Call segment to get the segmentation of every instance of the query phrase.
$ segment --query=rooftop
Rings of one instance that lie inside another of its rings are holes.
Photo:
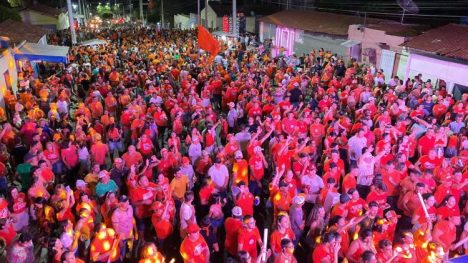
[[[342,36],[347,36],[349,26],[353,24],[364,24],[364,18],[362,17],[347,15],[315,11],[295,10],[286,10],[267,16],[263,17],[259,20],[268,23],[278,25],[290,28],[298,29],[311,32]],[[386,20],[370,18],[366,18],[366,24],[376,24]]]
[[[58,17],[58,15],[66,11],[63,10],[45,5],[39,4],[33,4],[24,9],[25,10],[30,10],[38,12],[42,14],[54,17]]]
[[[429,30],[420,35],[415,37],[401,45],[409,48],[451,58],[464,60],[468,61],[468,25],[452,24],[447,24],[447,25]]]
[[[9,19],[0,23],[0,36],[5,36],[9,38],[11,44],[18,44],[25,40],[28,42],[36,43],[49,31],[43,28],[31,25],[22,22],[14,21]]]
[[[367,28],[384,31],[387,35],[397,36],[404,37],[412,37],[420,35],[422,32],[426,31],[429,27],[424,25],[410,24],[403,24],[395,22],[385,22],[383,23],[382,23],[366,25]]]

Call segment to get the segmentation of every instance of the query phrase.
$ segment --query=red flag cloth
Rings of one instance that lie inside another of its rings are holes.
[[[216,56],[218,53],[220,49],[219,43],[211,34],[207,29],[200,25],[198,25],[198,43],[200,48],[210,53],[212,57]]]

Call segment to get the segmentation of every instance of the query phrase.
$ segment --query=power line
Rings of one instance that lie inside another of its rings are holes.
[[[354,13],[355,14],[357,12],[371,14],[385,15],[394,16],[399,16],[402,14],[400,13],[378,12],[376,11],[354,10],[342,9],[329,8],[315,7],[315,9],[320,10],[329,11],[350,12]],[[424,18],[425,17],[434,19],[451,18],[461,18],[466,16],[456,15],[443,15],[423,14],[419,14],[405,13],[405,16],[412,16]],[[298,7],[300,8],[304,8],[304,6],[303,5],[299,5],[291,4],[290,6]],[[274,2],[272,1],[273,4],[285,5],[285,3],[279,2]],[[399,8],[395,10],[401,10],[401,8]]]

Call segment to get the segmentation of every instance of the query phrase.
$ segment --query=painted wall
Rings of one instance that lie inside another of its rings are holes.
[[[400,53],[402,48],[399,45],[405,42],[407,38],[398,36],[386,35],[385,31],[368,28],[357,29],[363,27],[360,25],[350,25],[348,29],[348,39],[358,41],[362,42],[361,43],[362,50],[369,48],[375,49],[376,53],[376,65],[378,69],[381,64],[382,52],[382,47],[378,46],[384,43],[389,46],[389,49],[398,53]],[[387,73],[386,76],[390,76]]]
[[[434,85],[438,79],[443,79],[447,84],[447,89],[450,93],[455,84],[463,85],[464,86],[468,86],[468,65],[464,64],[457,63],[435,58],[411,53],[408,59],[405,77],[405,79],[410,78],[414,78],[414,76],[418,74],[422,74],[422,78],[425,82],[429,78]]]
[[[17,91],[17,81],[18,83],[17,75],[17,71],[14,58],[12,54],[10,49],[7,49],[0,54],[0,106],[4,107],[4,99],[3,94],[5,93],[7,85],[6,79],[4,74],[8,71],[9,73],[11,86],[13,91]]]
[[[20,12],[20,14],[23,22],[28,23],[34,25],[42,26],[45,25],[51,25],[55,28],[57,24],[58,19],[51,16],[45,15],[35,11],[31,10],[24,10]]]
[[[313,48],[317,50],[321,48],[332,51],[332,53],[338,54],[338,56],[346,58],[349,51],[349,49],[341,45],[347,39],[343,38],[334,38],[310,34],[300,30],[281,27],[268,23],[260,22],[259,31],[260,40],[263,41],[267,39],[273,39],[273,44],[277,47],[284,47],[288,50],[291,47],[290,52],[286,51],[289,56],[293,52],[298,55],[306,54],[310,53]],[[276,56],[275,51],[272,55]]]
[[[190,17],[185,15],[177,14],[178,15],[174,15],[174,27],[180,29],[186,29],[190,28]]]
[[[216,14],[212,8],[208,5],[208,19],[207,17],[208,22],[208,26],[210,29],[213,25],[214,29],[218,30],[218,26],[222,27],[222,20],[221,18],[221,23],[218,24],[218,18],[216,15]],[[205,25],[206,16],[205,15],[205,7],[204,9],[200,11],[201,22],[203,26],[204,25]]]

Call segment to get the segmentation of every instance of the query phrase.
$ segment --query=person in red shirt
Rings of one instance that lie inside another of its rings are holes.
[[[135,146],[132,145],[128,147],[128,152],[124,153],[122,157],[127,168],[131,168],[134,165],[138,166],[143,160],[141,153],[137,152]]]
[[[234,184],[237,184],[242,181],[243,182],[247,185],[249,182],[248,165],[247,160],[243,159],[243,155],[241,151],[240,150],[235,152],[235,161],[233,165],[232,172],[232,179]]]
[[[348,251],[346,255],[347,260],[352,263],[356,263],[360,262],[360,259],[363,253],[368,250],[373,252],[376,253],[376,250],[373,244],[372,239],[372,231],[369,229],[364,228],[360,230],[359,234],[359,238],[352,241],[349,247]]]
[[[437,214],[435,206],[434,208],[435,203],[435,199],[433,195],[429,193],[422,194],[423,199],[427,210],[429,217],[428,219],[421,205],[414,211],[413,210],[412,224],[419,226],[421,226],[423,230],[424,230],[430,227],[431,224],[437,220]]]
[[[254,210],[253,211],[254,202],[254,198],[253,194],[249,192],[249,189],[245,183],[245,182],[242,181],[237,184],[238,188],[239,187],[240,191],[235,200],[235,204],[242,209],[243,213],[243,215],[249,215],[253,216]]]
[[[94,237],[90,245],[90,257],[92,261],[97,262],[116,262],[120,260],[119,245],[118,246],[119,241],[117,236],[116,236],[115,232],[112,228],[108,228],[102,223],[96,226],[96,232]]]
[[[356,180],[359,170],[359,169],[356,163],[352,163],[350,166],[350,172],[344,176],[342,184],[342,193],[346,193],[352,188],[356,188],[357,184],[357,180]]]
[[[379,205],[378,215],[379,217],[383,217],[383,211],[389,208],[390,207],[388,203],[387,202],[387,194],[386,187],[383,183],[379,182],[373,186],[369,194],[366,198],[367,203],[374,201]]]
[[[451,249],[452,251],[452,246],[455,241],[457,236],[457,232],[456,228],[461,224],[460,216],[454,215],[456,216],[451,216],[446,219],[441,220],[435,224],[432,234],[433,241],[437,242],[443,246],[445,253],[449,253]]]
[[[289,239],[288,238],[284,238],[280,241],[281,251],[275,258],[274,263],[297,263],[297,261],[294,255],[294,246],[293,242]]]
[[[191,262],[202,263],[208,262],[210,257],[210,253],[209,248],[205,240],[201,234],[200,236],[200,227],[196,224],[190,224],[187,228],[187,235],[182,242],[180,248],[180,252],[183,259],[185,263]]]
[[[330,216],[332,217],[336,216],[340,216],[344,218],[346,218],[348,214],[348,202],[350,201],[350,197],[346,194],[341,194],[339,198],[339,203],[335,204],[332,209],[331,212]]]
[[[142,175],[138,179],[138,181],[133,183],[129,185],[129,197],[134,207],[134,212],[137,225],[138,232],[138,236],[144,238],[145,227],[146,229],[152,215],[151,210],[151,206],[156,196],[155,188],[156,190],[156,184],[150,182],[146,176]]]
[[[292,201],[292,198],[289,193],[288,188],[288,183],[283,180],[279,183],[279,186],[272,189],[271,194],[275,215],[276,215],[280,212],[288,212]]]
[[[321,239],[321,243],[313,250],[312,255],[312,263],[334,263],[338,262],[338,254],[341,247],[340,245],[341,239],[337,232],[328,232],[323,235]]]
[[[249,162],[250,174],[250,182],[249,187],[254,194],[259,194],[261,190],[262,186],[261,182],[264,176],[264,172],[267,167],[268,169],[268,162],[267,162],[265,157],[262,152],[262,148],[260,146],[256,146],[254,149],[254,153],[251,158],[250,156]]]
[[[158,243],[160,247],[164,247],[164,243],[168,237],[172,234],[173,230],[173,226],[171,221],[171,217],[169,211],[169,201],[163,202],[165,203],[160,202],[156,202],[152,205],[153,213],[151,219],[151,221],[155,230],[157,239],[158,239]]]
[[[256,260],[258,253],[258,246],[262,247],[263,245],[259,231],[255,224],[256,222],[252,216],[246,215],[243,220],[243,227],[239,230],[237,244],[238,242],[238,251],[244,251],[248,252],[254,262]]]
[[[224,245],[229,255],[229,256],[234,257],[236,254],[238,250],[237,248],[238,244],[238,234],[239,230],[243,227],[242,216],[243,212],[241,208],[237,206],[235,206],[232,210],[232,217],[228,217],[225,221],[224,223],[226,234]]]
[[[271,234],[270,239],[270,244],[273,254],[275,258],[279,256],[281,256],[280,255],[282,251],[281,243],[283,239],[295,240],[294,239],[295,237],[290,225],[290,220],[288,215],[286,214],[281,213],[277,218],[276,223],[276,230]]]
[[[108,153],[108,149],[107,145],[102,143],[101,139],[101,135],[97,134],[94,136],[95,142],[91,147],[91,151],[90,152],[93,160],[95,164],[99,164],[102,170],[106,168],[106,157]]]
[[[387,239],[383,239],[378,243],[376,256],[377,262],[384,263],[389,262],[393,262],[393,261],[398,255],[398,253],[395,253],[392,246],[392,242],[391,241]]]
[[[366,203],[361,197],[360,199],[359,192],[355,189],[353,188],[348,191],[348,195],[350,195],[351,199],[348,203],[348,214],[347,219],[349,220],[353,218],[361,216],[363,213]]]
[[[415,244],[414,243],[414,238],[412,233],[408,231],[402,232],[401,243],[395,246],[395,251],[399,253],[400,257],[395,261],[398,263],[414,263],[418,262],[418,261]]]
[[[460,210],[457,204],[455,197],[452,195],[447,195],[442,201],[437,209],[437,216],[438,220],[446,219],[447,218],[453,216],[460,216]]]
[[[426,134],[421,137],[418,142],[418,151],[420,156],[428,155],[431,149],[434,149],[435,145],[436,138],[435,137],[434,130],[431,126],[429,129],[428,127]]]
[[[137,148],[143,156],[148,157],[150,157],[153,153],[153,149],[154,147],[152,142],[148,135],[144,134],[139,139],[137,144]]]

